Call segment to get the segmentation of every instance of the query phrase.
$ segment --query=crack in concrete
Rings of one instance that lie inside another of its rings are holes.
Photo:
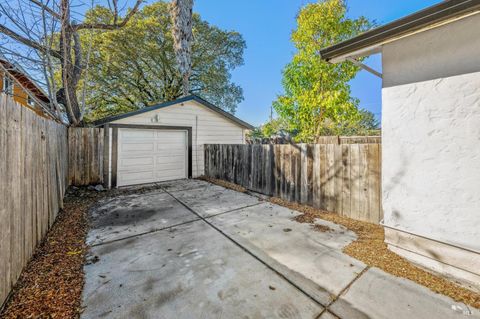
[[[140,233],[133,235],[120,238],[90,245],[88,246],[92,247],[96,247],[107,244],[142,236],[161,231],[167,230],[172,228],[203,220],[200,218],[196,218],[198,219],[191,220],[184,222],[165,227],[152,230],[145,232]],[[239,208],[237,208],[227,211],[219,213],[206,217],[204,218],[208,219],[216,217],[222,215],[234,212],[242,209],[251,207],[259,205],[264,202],[260,202],[258,203]],[[178,202],[179,200],[166,191],[162,189],[163,192],[166,193],[173,198]],[[181,205],[185,206],[182,202]]]
[[[370,267],[367,266],[360,272],[357,275],[338,295],[334,296],[328,304],[324,305],[286,276],[262,259],[211,222],[208,220],[215,217],[259,205],[265,203],[262,198],[251,194],[250,195],[258,198],[263,201],[250,205],[233,209],[228,211],[215,214],[210,216],[204,217],[198,213],[188,205],[174,195],[175,192],[171,192],[157,184],[163,192],[169,195],[198,218],[196,219],[161,228],[125,237],[96,244],[90,245],[90,247],[96,247],[116,242],[138,237],[184,225],[196,222],[202,221],[211,227],[244,251],[276,274],[309,298],[317,304],[324,307],[316,318],[320,318],[325,313],[330,313],[339,318],[339,316],[330,310],[330,306],[334,304],[342,295],[346,293],[349,289]]]
[[[165,192],[171,196],[187,209],[197,216],[208,225],[225,237],[233,243],[262,264],[275,273],[281,278],[290,284],[295,288],[313,301],[320,306],[325,307],[324,305],[317,300],[311,295],[300,287],[294,282],[260,258],[241,244],[212,223],[207,219],[211,218],[206,218],[202,216],[182,201],[169,192],[168,190],[164,189]],[[319,316],[324,312],[323,308],[319,315]]]
[[[288,282],[292,284],[293,286],[306,295],[324,308],[316,318],[318,319],[326,312],[331,314],[340,319],[342,318],[335,313],[329,309],[342,295],[346,293],[355,282],[367,271],[372,267],[367,265],[362,271],[358,273],[356,277],[350,281],[346,287],[340,291],[339,295],[331,295],[335,297],[326,305],[324,305],[316,300],[310,295],[293,283],[283,275],[268,265],[259,258],[235,241],[224,234],[228,238],[251,255],[278,274]],[[246,194],[257,198],[266,203],[264,196],[266,195],[261,195],[255,192],[248,190]],[[167,193],[173,197],[178,201],[185,206],[184,204],[163,188],[163,190]],[[222,230],[219,232],[223,234]],[[216,229],[214,225],[213,228]]]
[[[344,288],[342,289],[338,295],[334,296],[334,297],[328,304],[324,306],[325,308],[322,312],[317,318],[318,319],[326,312],[329,312],[339,318],[342,318],[330,309],[330,308],[341,296],[345,294],[358,279],[371,268],[370,266],[366,266],[362,271],[358,273],[356,277]]]
[[[195,222],[200,221],[200,219],[193,219],[195,220],[191,220],[184,222],[176,224],[162,228],[152,230],[125,237],[115,239],[95,244],[89,245],[91,247],[96,247],[104,245],[129,239],[139,237],[153,233],[170,229],[171,228],[176,227]]]
[[[253,207],[262,204],[266,203],[264,202],[259,202],[254,204],[242,207],[233,209],[228,211],[219,213],[205,217],[203,218],[208,219],[209,219],[222,215],[229,213],[230,213],[241,210],[247,208]],[[175,198],[177,201],[179,200]]]

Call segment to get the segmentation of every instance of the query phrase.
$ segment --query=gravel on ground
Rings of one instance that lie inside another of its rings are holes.
[[[382,226],[375,224],[356,220],[309,206],[291,202],[275,197],[270,197],[267,200],[273,203],[303,213],[294,218],[297,222],[311,224],[314,229],[318,231],[327,231],[324,229],[318,229],[314,221],[318,218],[344,226],[357,234],[357,240],[346,246],[343,250],[344,253],[363,262],[369,266],[379,268],[392,275],[408,279],[426,287],[435,292],[441,294],[448,296],[454,300],[480,309],[480,294],[470,290],[452,281],[430,272],[413,264],[406,259],[389,250],[384,241],[385,237],[384,230]],[[203,177],[203,179],[227,188],[247,192],[248,190],[241,186],[226,181]]]

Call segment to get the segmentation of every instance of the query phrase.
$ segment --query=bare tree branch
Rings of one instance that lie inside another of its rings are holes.
[[[114,19],[113,24],[117,24],[118,20],[118,4],[117,0],[112,0],[114,9]]]
[[[44,76],[46,80],[46,85],[49,93],[50,101],[53,106],[58,118],[61,118],[61,112],[60,107],[56,98],[57,87],[55,82],[54,69],[50,52],[53,45],[54,37],[50,33],[47,27],[47,23],[46,14],[45,8],[42,7],[42,12],[41,10],[43,33],[44,35],[50,34],[50,36],[43,36],[44,45],[49,52],[41,54],[43,70]],[[55,20],[51,22],[55,25]],[[55,29],[52,26],[51,30]]]
[[[114,15],[114,23],[112,24],[98,23],[83,23],[73,26],[74,30],[89,29],[94,29],[115,30],[121,28],[126,25],[131,18],[135,15],[139,8],[139,7],[144,0],[137,0],[134,6],[131,11],[127,14],[123,20],[119,23],[115,22],[118,20],[118,10]],[[116,1],[114,1],[114,6],[116,9]]]
[[[111,0],[110,13],[112,17],[111,23],[82,23],[76,24],[76,19],[71,17],[72,0],[17,0],[19,4],[18,8],[10,5],[11,1],[4,2],[0,1],[0,13],[9,22],[0,23],[0,33],[4,33],[7,40],[5,49],[0,46],[1,51],[7,50],[9,41],[24,45],[27,49],[19,46],[12,48],[12,54],[18,58],[28,51],[35,52],[41,61],[37,61],[37,73],[42,72],[47,81],[46,85],[51,101],[59,114],[60,109],[65,110],[69,123],[74,126],[82,125],[82,119],[85,112],[85,89],[83,93],[82,106],[78,104],[78,86],[88,65],[84,55],[80,37],[79,30],[86,29],[92,30],[97,29],[114,30],[125,26],[128,22],[138,11],[144,0],[137,0],[134,6],[123,19],[119,17],[120,11],[118,0]],[[61,88],[56,86],[56,74],[61,73]],[[21,2],[28,4],[22,8]],[[79,0],[79,5],[84,4]],[[89,51],[86,59],[89,59]],[[58,49],[53,49],[58,45]],[[94,4],[92,0],[92,9]]]
[[[75,85],[79,81],[84,67],[82,64],[82,51],[80,37],[78,33],[79,32],[73,31],[73,37],[74,43],[73,47],[74,51],[74,71],[73,75],[74,77],[74,81]]]
[[[46,5],[41,2],[37,0],[28,0],[38,6],[43,10],[47,12],[57,19],[61,19],[61,15]]]
[[[22,36],[10,29],[1,24],[0,25],[0,33],[2,33],[19,42],[23,44],[39,51],[43,53],[48,53],[57,58],[61,59],[61,55],[59,51],[49,50],[42,45],[32,40]]]

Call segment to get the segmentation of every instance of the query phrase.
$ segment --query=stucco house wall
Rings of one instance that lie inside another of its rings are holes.
[[[393,250],[420,263],[440,271],[480,283],[480,191],[480,13],[451,23],[383,45],[382,140],[383,168],[382,173],[384,220],[386,228],[386,241]]]

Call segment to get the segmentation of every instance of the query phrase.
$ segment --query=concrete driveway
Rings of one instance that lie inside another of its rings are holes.
[[[355,234],[340,226],[319,219],[317,223],[330,227],[329,232],[314,231],[310,225],[291,221],[298,212],[262,201],[255,197],[197,180],[181,180],[158,184],[159,189],[147,193],[121,196],[101,202],[91,212],[92,227],[88,235],[88,243],[91,247],[90,261],[85,267],[86,281],[83,294],[83,318],[354,318],[480,318],[479,312],[409,281],[391,276],[378,269],[371,268],[341,252],[343,247],[356,239]]]

